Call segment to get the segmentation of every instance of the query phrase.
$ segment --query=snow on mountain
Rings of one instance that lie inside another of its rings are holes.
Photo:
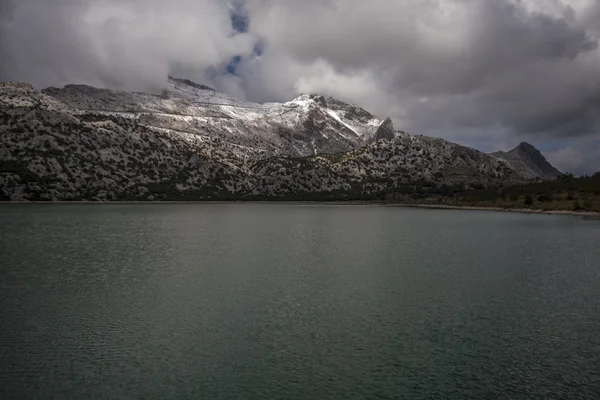
[[[301,156],[346,151],[357,148],[365,138],[373,134],[382,121],[372,116],[367,119],[351,118],[357,114],[366,115],[366,111],[335,101],[334,108],[329,108],[323,96],[303,95],[287,103],[272,103],[260,104],[238,100],[207,87],[185,80],[170,78],[166,89],[159,95],[100,89],[79,85],[69,85],[61,89],[47,88],[42,92],[61,101],[70,107],[83,113],[95,113],[117,115],[135,119],[147,126],[165,129],[172,129],[199,135],[218,136],[230,142],[267,151],[274,155]]]
[[[395,130],[389,118],[381,120],[365,110],[329,97],[305,94],[285,103],[255,103],[238,100],[205,86],[172,77],[161,94],[133,93],[75,85],[36,91],[29,85],[18,83],[0,83],[0,198],[7,200],[107,200],[203,199],[345,197],[371,197],[392,191],[415,191],[430,187],[492,186],[549,177],[536,169],[541,159],[531,150],[489,155],[439,139],[411,135]]]

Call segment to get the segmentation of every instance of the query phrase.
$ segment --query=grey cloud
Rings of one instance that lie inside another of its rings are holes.
[[[203,79],[204,70],[213,65],[224,62],[236,54],[251,51],[253,41],[246,35],[235,35],[229,23],[229,10],[225,4],[216,0],[180,1],[175,3],[153,0],[142,1],[94,0],[20,0],[14,3],[1,27],[2,57],[5,61],[5,70],[0,78],[27,81],[38,87],[79,83],[136,90],[155,90],[162,86],[173,66],[179,64],[196,73],[196,78]]]
[[[77,29],[67,21],[76,18],[81,9],[80,6],[64,7],[68,2],[62,1],[57,1],[55,6],[49,6],[31,1],[25,0],[21,2],[13,2],[9,9],[10,15],[5,15],[3,19],[1,40],[2,44],[2,57],[4,61],[4,73],[14,80],[26,80],[34,84],[43,83],[70,78],[79,79],[82,71],[93,70],[94,64],[91,54],[81,53],[73,50],[88,45],[82,42],[82,38]]]
[[[548,151],[546,154],[547,159],[560,170],[571,172],[577,175],[588,174],[598,171],[598,161],[600,158],[600,140],[593,141],[579,140],[572,140],[568,145],[552,151]]]

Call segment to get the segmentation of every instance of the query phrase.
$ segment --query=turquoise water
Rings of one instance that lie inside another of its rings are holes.
[[[5,205],[0,207],[0,395],[1,399],[189,399],[451,399],[600,399],[600,223],[573,217],[466,211],[426,210],[371,206],[328,206],[289,204],[152,204],[144,205]]]

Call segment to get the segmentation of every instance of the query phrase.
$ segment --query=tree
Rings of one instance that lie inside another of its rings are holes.
[[[564,173],[558,176],[557,180],[566,181],[566,180],[570,180],[574,179],[574,175],[571,173],[567,173],[569,172],[565,173]]]
[[[526,195],[524,202],[524,203],[526,206],[530,206],[533,205],[533,199],[530,195]]]

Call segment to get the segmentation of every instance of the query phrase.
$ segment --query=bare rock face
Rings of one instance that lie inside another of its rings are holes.
[[[562,173],[551,165],[537,148],[528,143],[523,142],[518,146],[509,152],[510,154],[523,160],[537,175],[543,179],[555,179]]]
[[[515,148],[507,152],[498,152],[491,154],[505,160],[516,170],[525,177],[532,179],[538,178],[544,180],[554,180],[562,173],[550,164],[538,149],[526,142],[522,142]]]
[[[324,198],[371,198],[390,191],[442,187],[492,186],[555,177],[557,172],[532,145],[523,144],[509,152],[490,155],[439,139],[412,135],[395,130],[390,118],[381,120],[362,108],[320,95],[302,95],[288,102],[260,104],[238,100],[206,86],[171,77],[162,94],[136,93],[77,85],[35,91],[28,83],[0,83],[0,200],[158,200]]]
[[[319,107],[326,108],[328,107],[325,97],[320,95],[310,95],[310,99],[314,101]]]
[[[374,135],[374,140],[390,140],[394,139],[395,135],[394,127],[392,121],[388,116],[384,121],[377,130]]]

